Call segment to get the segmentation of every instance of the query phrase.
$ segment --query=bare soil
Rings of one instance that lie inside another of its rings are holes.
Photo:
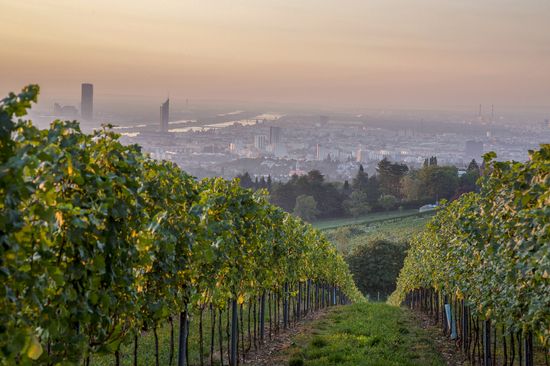
[[[248,365],[267,366],[282,366],[287,364],[285,350],[291,346],[293,341],[292,340],[297,334],[306,333],[310,330],[312,321],[324,317],[327,313],[329,309],[321,309],[304,317],[302,320],[292,325],[292,327],[285,330],[281,329],[278,334],[272,334],[271,340],[268,338],[263,346],[256,350],[252,350],[246,354],[245,360],[244,364]]]
[[[459,348],[459,344],[451,340],[443,334],[440,324],[435,324],[433,320],[426,314],[420,312],[408,310],[417,321],[421,328],[428,330],[431,336],[433,337],[436,347],[445,360],[446,364],[449,366],[467,366],[471,364],[462,353]]]

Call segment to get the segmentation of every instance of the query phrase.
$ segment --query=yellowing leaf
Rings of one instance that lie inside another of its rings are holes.
[[[239,297],[237,299],[237,303],[239,304],[243,304],[244,302],[244,297],[243,295],[239,295]]]
[[[64,222],[63,216],[62,212],[58,211],[55,214],[55,216],[58,226],[62,226]]]
[[[36,360],[40,357],[43,352],[43,349],[37,337],[33,334],[31,337],[30,343],[29,347],[27,351],[27,355],[30,359],[35,360]]]

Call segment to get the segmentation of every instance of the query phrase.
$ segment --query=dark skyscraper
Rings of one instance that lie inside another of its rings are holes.
[[[160,107],[160,119],[161,131],[164,132],[168,132],[169,120],[169,99],[167,99]]]
[[[273,144],[280,143],[281,141],[281,127],[273,126],[270,127],[269,138],[269,144]]]
[[[81,101],[81,115],[84,120],[89,120],[89,121],[93,120],[93,84],[85,83],[82,84]]]

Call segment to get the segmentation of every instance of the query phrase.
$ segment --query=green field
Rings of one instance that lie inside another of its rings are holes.
[[[433,212],[418,213],[418,209],[410,209],[408,210],[394,211],[370,213],[366,215],[356,218],[346,218],[322,220],[311,223],[316,228],[322,230],[332,229],[343,226],[357,225],[366,224],[384,221],[392,219],[418,216],[419,217],[426,216],[431,216]]]
[[[314,322],[309,330],[295,337],[292,345],[286,352],[286,362],[280,362],[292,366],[327,366],[331,365],[354,366],[378,365],[382,366],[445,365],[443,359],[435,346],[432,338],[427,330],[419,328],[417,320],[407,310],[381,303],[360,303],[331,309],[328,315]]]
[[[335,228],[325,229],[324,232],[328,239],[332,241],[336,246],[339,252],[345,255],[349,254],[355,247],[367,243],[368,241],[380,239],[403,243],[409,242],[412,236],[421,231],[432,217],[433,213],[424,213],[397,217],[394,217],[352,225],[343,226]]]

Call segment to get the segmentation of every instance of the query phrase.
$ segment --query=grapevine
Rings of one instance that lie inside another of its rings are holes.
[[[54,121],[48,129],[40,130],[29,121],[20,119],[37,99],[39,87],[30,85],[18,95],[11,94],[0,102],[0,298],[0,364],[81,364],[96,354],[113,354],[118,359],[121,344],[133,342],[143,330],[156,330],[158,325],[180,314],[184,327],[191,309],[203,311],[207,306],[220,311],[232,303],[242,304],[269,293],[279,293],[287,299],[296,295],[295,287],[311,281],[333,289],[350,301],[362,300],[344,261],[324,236],[310,226],[268,203],[265,193],[242,189],[236,180],[208,179],[198,182],[174,164],[152,160],[136,146],[124,146],[107,126],[91,134],[82,133],[77,122]]]
[[[411,292],[432,289],[465,302],[472,316],[495,323],[505,329],[505,334],[523,334],[528,338],[532,333],[546,350],[550,345],[550,144],[543,144],[539,150],[530,152],[528,162],[498,162],[494,153],[487,154],[485,158],[485,176],[481,178],[482,188],[480,193],[468,193],[440,210],[424,231],[414,238],[398,280],[397,289],[391,300],[395,303],[401,303]]]

